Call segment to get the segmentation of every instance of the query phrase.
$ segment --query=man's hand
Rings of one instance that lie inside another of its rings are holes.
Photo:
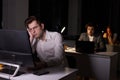
[[[29,40],[30,38],[30,43],[32,43],[32,42],[34,38],[34,37],[29,30],[28,28],[27,30],[30,37]]]
[[[103,36],[103,38],[107,38],[107,33],[104,33]]]

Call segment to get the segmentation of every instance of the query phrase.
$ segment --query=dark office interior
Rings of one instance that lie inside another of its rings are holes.
[[[66,27],[65,31],[62,33],[61,33],[63,36],[63,38],[70,40],[76,40],[80,34],[81,33],[85,31],[85,24],[90,22],[94,23],[97,28],[95,29],[97,30],[96,32],[101,34],[103,30],[104,32],[107,25],[109,25],[113,28],[114,32],[116,32],[118,35],[118,41],[120,41],[120,4],[120,0],[75,0],[75,2],[74,4],[74,0],[28,0],[28,12],[27,16],[21,16],[25,19],[28,16],[32,16],[32,15],[42,18],[44,22],[47,29],[51,31],[55,31],[60,32],[64,26]],[[4,15],[3,17],[3,0],[0,0],[0,29],[5,28],[6,28],[5,24],[4,20],[3,22]],[[75,68],[76,68],[76,63],[75,65],[76,60],[73,57],[69,56],[68,55],[69,60],[71,58],[70,62],[72,60],[73,60],[72,64],[69,64],[70,67]],[[119,75],[120,73],[119,69],[118,71],[117,69],[116,74]],[[15,25],[12,22],[9,28],[10,30],[11,25]],[[9,23],[9,20],[4,19],[5,20]],[[82,57],[82,61],[85,56]],[[120,76],[116,76],[119,78],[120,78]],[[17,13],[13,14],[16,15]],[[81,65],[84,64],[83,62]],[[18,18],[17,18],[18,20],[20,19]],[[74,21],[73,22],[73,23],[70,22]],[[20,24],[22,25],[21,22]],[[12,29],[14,28],[13,26]],[[79,79],[82,80],[84,79]],[[110,80],[112,79],[107,79]],[[2,23],[4,22],[4,24]],[[23,1],[24,3],[24,0]],[[77,12],[74,12],[75,11]],[[70,13],[71,12],[73,13]],[[74,20],[71,20],[72,19]],[[23,22],[24,24],[24,21]],[[8,26],[7,27],[8,29]],[[15,28],[16,30],[16,27]]]
[[[81,0],[81,2],[78,2],[78,8],[80,4],[81,6],[81,12],[80,12],[77,14],[81,13],[81,22],[80,26],[76,26],[76,27],[80,27],[82,28],[81,31],[82,32],[84,31],[84,27],[86,23],[91,22],[95,24],[98,28],[101,28],[98,30],[104,30],[104,27],[108,25],[110,25],[114,28],[115,32],[117,32],[119,35],[119,22],[120,14],[119,16],[120,10],[120,5],[119,7],[120,1],[118,0],[96,0],[98,1],[94,0]],[[68,12],[69,4],[69,0],[50,0],[52,1],[46,0],[35,0],[37,1],[30,0],[29,3],[29,15],[35,15],[40,17],[44,17],[46,20],[48,27],[49,25],[48,29],[51,30],[57,30],[57,28],[61,26],[65,26],[69,27],[68,24]],[[67,33],[67,29],[65,33],[66,35]]]
[[[0,2],[0,22],[2,22],[2,0]],[[2,24],[0,24],[0,28],[2,28]]]
[[[77,4],[78,10],[78,14],[79,14],[81,14],[79,18],[79,15],[77,20],[81,23],[76,26],[73,27],[78,27],[78,29],[81,29],[76,33],[78,34],[84,31],[85,28],[84,27],[86,23],[91,22],[95,24],[99,29],[97,30],[104,30],[104,27],[108,25],[111,25],[113,27],[114,31],[120,34],[119,31],[119,22],[120,14],[119,16],[120,10],[120,1],[118,0],[98,0],[100,1],[92,0],[80,0]],[[64,26],[69,27],[68,22],[69,7],[70,1],[68,0],[38,0],[32,1],[34,0],[29,0],[29,9],[28,16],[33,15],[44,18],[44,20],[46,23],[47,28],[50,30],[55,30],[59,31],[61,28],[61,26]],[[0,2],[1,5],[0,10],[1,10],[0,15],[1,27],[2,25],[2,0]],[[69,35],[69,33],[67,33],[67,28],[65,32],[63,33],[67,35]],[[79,8],[80,6],[80,10]],[[73,2],[74,4],[74,1]]]
[[[58,33],[61,28],[61,26],[67,26],[68,22],[68,0],[35,0],[37,1],[30,0],[29,5],[29,15],[36,15],[36,16],[44,18],[44,19],[46,23],[46,25],[48,29],[54,31],[58,31]],[[66,34],[68,33],[66,32],[65,32]]]

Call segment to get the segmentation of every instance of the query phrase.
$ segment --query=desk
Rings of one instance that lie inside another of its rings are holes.
[[[66,50],[65,53],[66,51],[66,57],[72,57],[70,56],[74,57],[75,61],[74,64],[76,61],[76,63],[75,67],[79,69],[79,72],[81,76],[87,76],[95,78],[97,80],[116,80],[117,66],[117,52],[100,52],[92,54],[84,54],[70,50]]]
[[[50,73],[43,75],[38,76],[33,74],[24,74],[20,76],[15,77],[11,80],[76,80],[76,77],[77,69],[73,69],[65,67],[66,68],[60,67],[52,67],[54,68],[49,68],[47,69]]]

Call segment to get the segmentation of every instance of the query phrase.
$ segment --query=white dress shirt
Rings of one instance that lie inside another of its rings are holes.
[[[92,43],[94,36],[92,36],[88,35],[89,39],[89,41],[91,41]]]
[[[57,65],[62,63],[64,59],[64,57],[63,50],[64,52],[63,47],[62,38],[61,34],[60,34],[57,32],[51,32],[46,30],[45,40],[43,41],[44,40],[39,40],[37,43],[36,47],[36,51],[38,55],[38,56],[42,62],[43,61],[46,62],[48,66]]]

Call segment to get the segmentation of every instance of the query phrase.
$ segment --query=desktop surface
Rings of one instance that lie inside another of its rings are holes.
[[[117,60],[118,54],[117,56],[118,52],[97,52],[93,54],[83,54],[79,52],[77,52],[73,50],[74,51],[70,50],[65,50],[65,55],[69,58],[71,59],[68,61],[68,64],[72,67],[74,67],[78,69],[79,69],[79,73],[83,76],[88,76],[92,77],[91,76],[96,78],[96,80],[116,80],[115,77],[116,79],[117,64],[118,61]],[[72,63],[72,66],[71,65]]]
[[[45,80],[49,80],[47,79],[52,80],[76,80],[76,75],[78,70],[76,69],[74,69],[66,67],[49,67],[51,68],[46,68],[47,72],[48,71],[50,72],[48,74],[40,75],[40,76],[32,74],[33,73],[28,74],[30,73],[19,76],[13,78],[13,80],[40,80],[38,79]]]
[[[101,57],[99,56],[104,57],[102,56],[108,57],[118,54],[120,52],[94,52],[94,54],[89,54],[87,55],[94,56],[98,56]],[[67,47],[67,49],[65,49],[65,52],[68,54],[84,54],[81,52],[77,52],[75,47]]]

